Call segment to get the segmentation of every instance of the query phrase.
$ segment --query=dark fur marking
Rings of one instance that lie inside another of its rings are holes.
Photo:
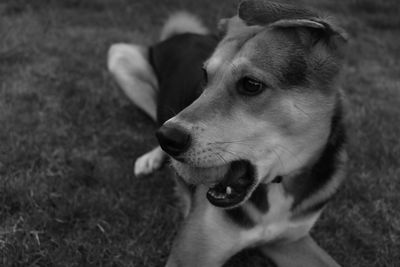
[[[173,36],[162,42],[156,44],[150,48],[149,55],[149,61],[154,70],[158,80],[159,86],[157,117],[159,125],[162,125],[164,122],[177,114],[192,103],[201,93],[203,89],[204,79],[203,73],[201,68],[205,60],[210,56],[219,41],[215,36],[186,33]]]
[[[305,85],[306,81],[307,81],[306,77],[307,65],[306,61],[305,61],[303,53],[299,50],[291,52],[291,54],[289,57],[287,64],[282,70],[281,83],[288,86]]]
[[[253,204],[257,209],[264,213],[265,213],[269,210],[269,206],[268,197],[267,199],[268,192],[267,185],[264,184],[260,184],[254,191],[249,199],[249,202]]]
[[[260,248],[256,247],[257,248],[247,248],[243,250],[236,254],[227,261],[223,266],[224,267],[241,267],[245,266],[258,267],[278,267],[272,260],[267,257],[267,256]]]
[[[343,163],[339,161],[338,156],[345,143],[346,136],[345,138],[344,126],[342,120],[342,110],[339,102],[336,107],[332,119],[330,136],[324,150],[316,163],[310,168],[305,170],[297,176],[289,179],[293,179],[293,184],[287,188],[289,194],[294,195],[294,201],[292,206],[292,210],[294,209],[304,201],[319,190],[333,178],[338,168]],[[319,201],[309,208],[315,211],[323,207],[332,195],[330,195]]]
[[[313,76],[321,87],[325,87],[323,86],[326,85],[336,77],[340,70],[340,65],[338,62],[332,61],[330,58],[326,59],[322,58],[318,58],[313,60],[310,64],[310,69],[313,74]]]
[[[282,19],[306,19],[313,18],[317,17],[317,14],[311,11],[292,5],[274,2],[266,1],[243,1],[239,6],[238,13],[239,17],[245,21],[247,25],[266,25]]]
[[[255,226],[256,224],[249,216],[244,210],[242,206],[241,208],[240,206],[235,208],[226,210],[225,211],[226,216],[233,222],[239,226],[240,226],[244,228],[251,228]]]

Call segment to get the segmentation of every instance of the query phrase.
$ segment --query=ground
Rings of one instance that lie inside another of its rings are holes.
[[[132,163],[135,158],[152,148],[156,143],[153,133],[155,128],[150,119],[131,104],[117,87],[106,70],[106,55],[109,45],[118,42],[132,42],[148,44],[156,40],[161,23],[172,10],[187,9],[203,18],[210,27],[214,26],[218,18],[234,15],[236,1],[156,0],[137,1],[119,0],[0,0],[0,266],[163,266],[180,219],[172,192],[172,182],[165,169],[142,179],[133,178]],[[375,1],[371,0],[324,1],[304,0],[303,3],[337,16],[350,35],[349,50],[344,72],[343,87],[348,99],[349,145],[350,162],[348,178],[339,193],[328,207],[312,232],[317,242],[344,266],[400,266],[400,89],[400,3],[396,0]],[[260,266],[261,259],[255,255],[241,257],[257,263],[248,266]]]

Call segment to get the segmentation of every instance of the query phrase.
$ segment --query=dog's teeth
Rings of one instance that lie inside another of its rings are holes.
[[[213,197],[217,199],[222,199],[226,197],[226,194],[222,193],[214,192],[216,191],[212,191],[210,192]]]
[[[229,195],[232,193],[232,188],[229,186],[227,186],[226,189],[226,194]]]

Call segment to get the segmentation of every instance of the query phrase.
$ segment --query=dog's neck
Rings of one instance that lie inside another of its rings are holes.
[[[345,161],[345,147],[346,135],[342,115],[342,107],[339,102],[335,109],[331,121],[331,129],[330,134],[324,147],[317,158],[299,171],[294,174],[287,175],[281,178],[277,177],[275,181],[281,180],[285,189],[288,194],[292,195],[294,199],[292,207],[292,211],[300,206],[318,192],[321,192],[325,186],[332,182],[340,181],[343,179],[334,179],[335,175],[344,173]],[[301,207],[301,213],[311,213],[320,210],[329,200],[332,197],[336,190],[335,190],[320,195],[306,207]],[[334,187],[336,189],[339,184]]]

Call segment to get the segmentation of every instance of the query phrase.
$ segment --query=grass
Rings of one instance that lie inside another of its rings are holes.
[[[117,42],[132,42],[148,44],[155,40],[162,22],[169,12],[184,8],[201,15],[209,26],[215,25],[216,19],[234,14],[235,3],[227,0],[219,1],[172,0],[167,2],[159,0],[134,1],[120,0],[37,0],[0,0],[0,266],[163,266],[169,251],[170,244],[180,220],[167,171],[163,170],[141,180],[132,178],[132,161],[155,145],[153,134],[155,127],[150,120],[127,100],[111,79],[106,69],[106,53],[110,44]],[[350,157],[349,175],[342,189],[325,212],[311,234],[342,266],[400,266],[400,124],[400,34],[399,5],[396,0],[375,1],[369,0],[327,1],[303,0],[309,5],[336,15],[351,35],[343,85],[349,99]],[[243,255],[236,265],[244,267],[243,261],[250,258],[255,263],[248,266],[260,266],[263,260],[251,253]]]

